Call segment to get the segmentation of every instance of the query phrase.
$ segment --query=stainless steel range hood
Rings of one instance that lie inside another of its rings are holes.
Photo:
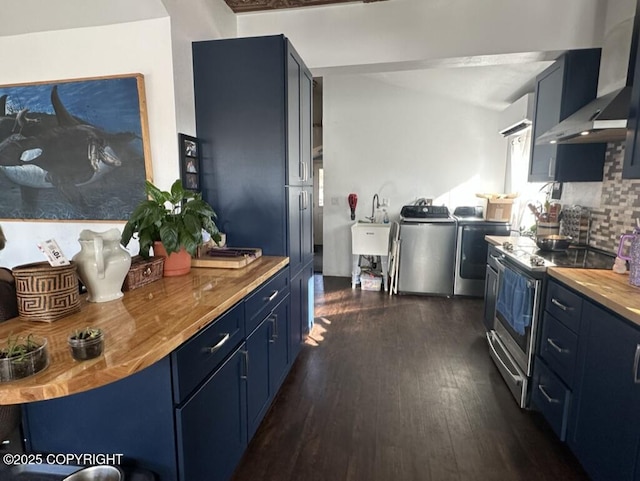
[[[636,13],[634,0],[632,8],[632,16],[617,23],[606,33],[602,50],[598,84],[597,98],[568,117],[553,128],[535,139],[535,144],[554,143],[564,144],[579,143],[599,143],[624,140],[626,136],[626,128],[629,115],[636,49],[635,40],[633,36]],[[609,4],[619,8],[619,3],[610,1]]]

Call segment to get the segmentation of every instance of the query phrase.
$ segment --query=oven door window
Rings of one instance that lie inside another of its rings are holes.
[[[505,225],[490,226],[486,225],[470,225],[462,227],[462,233],[460,249],[460,255],[459,276],[465,279],[471,279],[484,280],[486,271],[488,244],[485,239],[485,235],[508,236],[509,228]]]
[[[497,302],[496,307],[496,318],[508,332],[521,349],[526,353],[533,318],[535,297],[535,281],[507,267],[506,266],[500,276]]]

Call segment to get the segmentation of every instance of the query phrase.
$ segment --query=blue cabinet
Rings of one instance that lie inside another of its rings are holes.
[[[301,272],[292,278],[291,283],[291,314],[290,337],[290,361],[292,364],[300,350],[313,322],[313,263],[306,265]]]
[[[289,361],[289,312],[290,306],[288,294],[269,314],[247,338],[246,347],[248,361],[247,376],[247,395],[248,431],[249,439],[253,436],[268,409],[288,371]]]
[[[572,414],[569,444],[590,477],[595,481],[615,480],[620,481],[639,479],[640,473],[636,468],[637,454],[640,439],[640,383],[638,368],[640,357],[640,328],[590,302],[584,302],[580,335],[580,350],[578,358],[575,401]]]
[[[193,47],[194,86],[197,134],[202,143],[202,196],[216,208],[219,226],[227,235],[227,242],[229,246],[260,247],[265,255],[289,256],[289,270],[291,278],[309,270],[313,260],[313,244],[312,75],[288,39],[282,35],[194,42]],[[294,332],[298,333],[298,324],[308,322],[300,317],[306,313],[297,308],[290,311]],[[296,299],[302,305],[309,305],[311,293],[306,288],[307,299]],[[253,324],[247,335],[258,325]],[[299,349],[293,349],[293,359]]]
[[[230,478],[247,445],[247,400],[245,379],[247,371],[247,351],[243,343],[207,380],[188,401],[176,409],[176,432],[179,473],[179,480],[198,480],[225,481]]]
[[[532,385],[532,401],[535,407],[539,409],[559,438],[565,442],[569,427],[569,413],[573,400],[574,377],[578,346],[578,334],[583,302],[581,296],[551,278],[547,284],[544,309],[541,321],[538,350],[535,361]]]
[[[623,179],[640,179],[640,82],[634,81],[631,93],[631,97],[627,128],[622,176]],[[636,18],[634,22],[634,36],[630,53],[634,67],[634,79],[640,79],[640,62],[638,62],[638,57],[637,46],[639,33],[638,28],[640,16],[640,9],[636,9]]]
[[[260,247],[265,255],[289,256],[292,276],[300,271],[313,256],[312,217],[312,158],[311,154],[312,124],[312,75],[287,38],[282,35],[194,42],[193,47],[194,87],[197,133],[202,143],[202,196],[216,208],[220,228],[227,234],[227,243],[231,246]]]
[[[82,393],[41,402],[28,403],[24,407],[25,435],[28,452],[57,453],[89,453],[124,454],[126,458],[159,475],[159,481],[228,480],[284,380],[291,366],[289,270],[286,266],[249,295],[207,326],[162,360],[135,374],[108,385]]]
[[[554,181],[561,182],[598,181],[602,180],[606,143],[596,144],[536,144],[535,139],[553,127],[596,97],[600,58],[600,49],[585,49],[567,52],[536,78],[536,84],[532,141],[528,177],[528,182],[545,182]]]
[[[559,437],[567,443],[593,481],[630,481],[640,479],[640,468],[638,454],[640,443],[640,376],[638,364],[640,360],[640,328],[603,307],[591,301],[552,278],[548,284],[538,352],[534,369],[532,399]]]
[[[286,182],[290,185],[312,185],[313,169],[311,153],[312,147],[312,117],[311,112],[312,106],[313,80],[310,72],[291,44],[287,42],[286,48],[287,60],[287,124],[288,130],[287,145],[288,163],[287,167],[288,173]]]
[[[249,439],[253,436],[268,409],[290,366],[289,352],[290,308],[289,268],[285,268],[245,300],[246,332],[247,332],[246,347],[248,364],[247,373],[247,391],[248,435]]]

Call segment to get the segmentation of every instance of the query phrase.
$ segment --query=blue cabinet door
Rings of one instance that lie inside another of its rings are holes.
[[[586,144],[537,144],[535,139],[581,108],[596,97],[600,58],[600,49],[581,49],[567,52],[536,78],[536,92],[528,182],[547,182],[598,181],[602,180],[606,143]]]
[[[291,285],[291,304],[290,327],[290,365],[294,362],[308,333],[311,326],[313,313],[313,262],[305,266],[297,275],[292,278]]]
[[[246,370],[246,351],[243,343],[187,401],[187,402],[176,410],[176,422],[180,481],[198,480],[225,481],[230,478],[243,453],[247,443],[246,383],[244,379]]]
[[[201,178],[203,198],[214,207],[218,216],[218,225],[227,235],[227,244],[233,246],[261,248],[264,255],[287,255],[287,200],[285,196],[287,147],[286,38],[281,35],[204,41],[193,43],[194,88],[197,135],[201,140],[202,152]]]
[[[246,340],[246,344],[248,355],[247,398],[248,428],[248,438],[250,441],[267,411],[270,402],[269,361],[269,342],[272,338],[272,323],[265,319]]]
[[[591,478],[596,481],[612,480],[621,481],[634,479],[636,455],[640,438],[640,382],[637,363],[640,350],[640,330],[626,321],[589,302],[584,302],[580,334],[580,343],[576,384],[574,388],[574,402],[569,434],[569,444]]]
[[[266,320],[272,324],[271,331],[271,337],[269,340],[269,371],[270,397],[273,398],[277,392],[288,372],[290,358],[289,353],[290,345],[289,341],[290,337],[290,302],[287,296],[274,310]]]

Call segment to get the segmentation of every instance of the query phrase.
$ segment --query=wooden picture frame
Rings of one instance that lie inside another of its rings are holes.
[[[0,86],[0,220],[25,220],[112,221],[127,220],[139,202],[145,198],[145,180],[153,180],[143,74],[136,73],[110,76],[62,80]]]
[[[200,183],[200,170],[201,166],[200,157],[200,141],[195,137],[180,133],[179,136],[180,162],[181,177],[184,188],[196,192],[200,192],[201,188]]]

